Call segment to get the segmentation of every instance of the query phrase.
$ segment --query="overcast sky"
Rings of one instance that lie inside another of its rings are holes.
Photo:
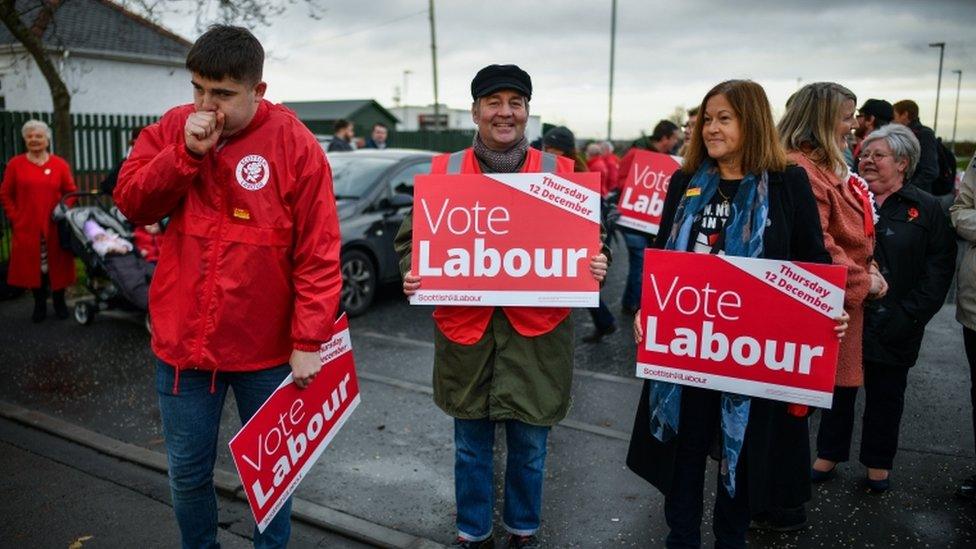
[[[909,97],[919,102],[923,124],[933,126],[939,55],[929,42],[947,43],[937,133],[948,140],[952,133],[957,77],[950,70],[963,70],[957,139],[976,139],[976,1],[778,1],[618,0],[613,138],[634,138],[680,106],[696,105],[711,86],[729,78],[751,78],[766,87],[777,118],[797,84],[827,80],[842,83],[857,94],[859,102],[874,96],[894,102]],[[607,127],[611,0],[561,0],[507,1],[438,0],[435,7],[440,101],[453,108],[470,107],[470,80],[478,69],[489,63],[516,63],[530,73],[535,88],[530,110],[547,122],[566,124],[581,137],[605,137]],[[409,70],[405,100],[410,105],[434,102],[427,0],[319,0],[325,11],[321,20],[310,19],[306,7],[293,7],[268,27],[254,30],[271,54],[265,69],[269,98],[274,101],[373,98],[385,106],[393,106],[394,87],[403,85],[404,71]],[[191,41],[196,35],[192,21],[171,16],[162,22]]]

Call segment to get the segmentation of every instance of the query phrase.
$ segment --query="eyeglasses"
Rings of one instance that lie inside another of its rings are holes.
[[[869,160],[869,159],[875,162],[885,158],[891,157],[894,155],[889,154],[874,152],[866,152],[858,155],[858,158],[860,161]]]

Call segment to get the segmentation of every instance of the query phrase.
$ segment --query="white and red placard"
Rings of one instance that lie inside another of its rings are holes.
[[[231,453],[259,531],[263,532],[359,404],[360,395],[353,357],[347,319],[344,314],[336,321],[333,339],[321,346],[322,369],[305,389],[298,389],[290,374],[229,443]]]
[[[681,165],[682,160],[680,157],[644,150],[637,150],[634,154],[633,161],[621,190],[618,204],[619,218],[616,224],[654,235],[658,232],[667,191],[671,176]]]
[[[575,307],[597,307],[599,297],[599,285],[589,272],[590,257],[600,252],[600,176],[596,173],[553,174],[549,173],[507,173],[501,174],[428,175],[416,176],[413,214],[412,273],[421,277],[421,288],[409,299],[412,305],[432,305]]]
[[[637,377],[824,408],[831,406],[839,346],[834,319],[843,314],[846,269],[840,266],[658,250],[645,251],[640,321],[645,335],[637,351]]]

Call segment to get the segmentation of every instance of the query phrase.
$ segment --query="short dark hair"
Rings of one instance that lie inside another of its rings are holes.
[[[353,124],[348,120],[340,118],[340,119],[336,120],[333,126],[333,132],[337,132],[346,128]]]
[[[907,113],[910,121],[918,120],[919,116],[919,106],[914,100],[904,99],[893,104],[893,110],[897,113]]]
[[[654,129],[651,137],[651,141],[656,142],[671,136],[676,131],[679,129],[676,124],[668,120],[662,120],[657,123]]]
[[[373,129],[375,129],[377,127],[382,127],[385,129],[389,130],[389,127],[385,124],[381,122],[377,122],[373,124]]]
[[[699,106],[695,106],[687,110],[687,115],[690,117],[697,116],[699,112]]]
[[[186,69],[207,79],[218,80],[228,77],[240,82],[255,84],[261,81],[263,75],[264,49],[255,36],[247,28],[225,25],[213,25],[193,44],[186,58]]]

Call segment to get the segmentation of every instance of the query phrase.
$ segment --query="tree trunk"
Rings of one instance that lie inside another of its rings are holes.
[[[53,13],[61,4],[61,0],[50,0],[44,1],[36,20],[28,27],[16,10],[14,0],[1,0],[0,5],[0,19],[16,39],[20,41],[37,65],[49,85],[54,111],[52,128],[54,135],[54,151],[68,161],[69,165],[73,163],[73,131],[70,114],[70,94],[55,65],[45,52],[42,41],[43,34],[53,17]]]

